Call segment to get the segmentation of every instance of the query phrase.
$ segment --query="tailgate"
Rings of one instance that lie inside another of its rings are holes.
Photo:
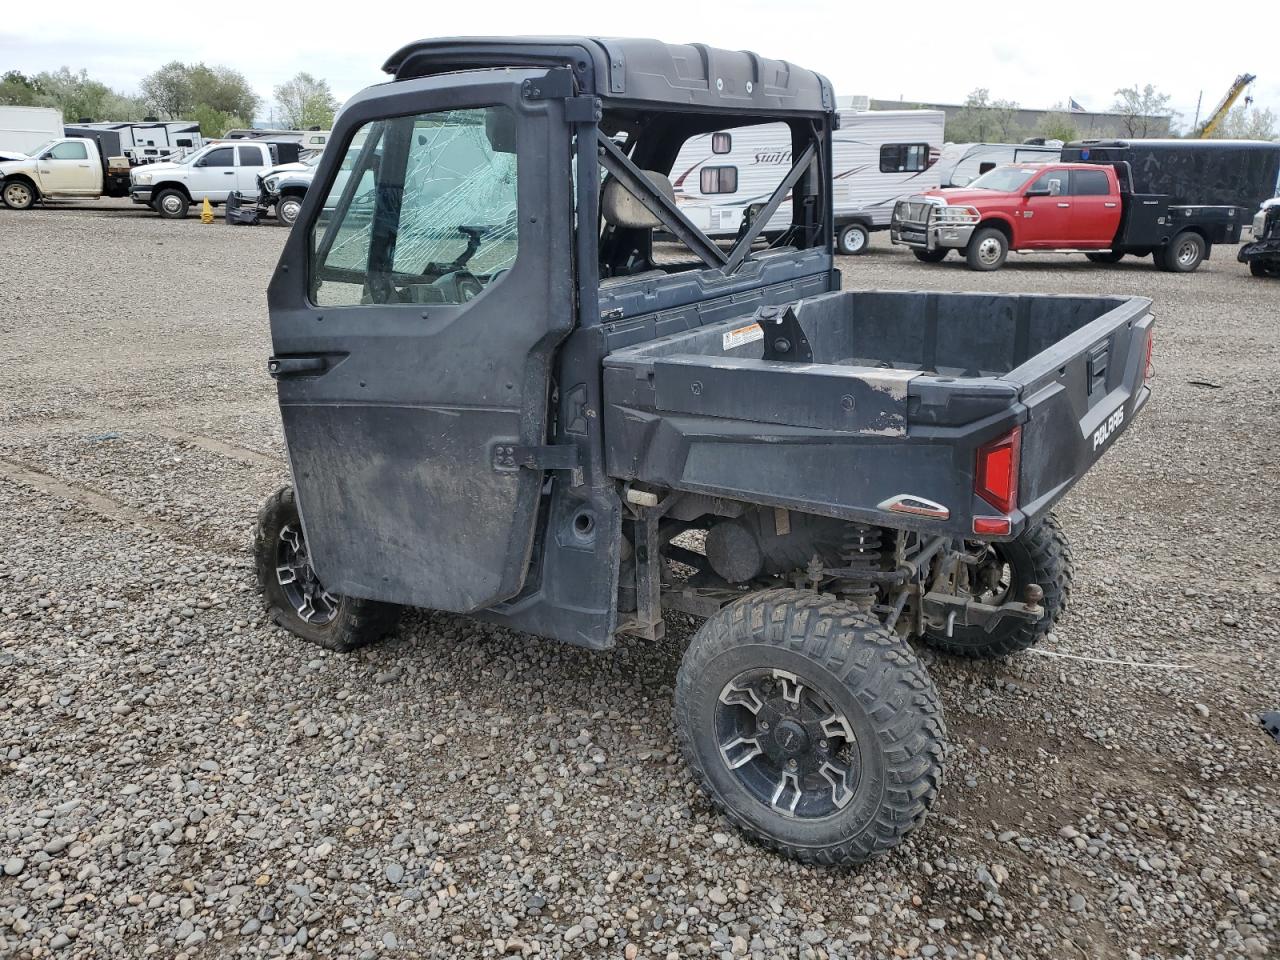
[[[1149,343],[1154,319],[1149,298],[1132,298],[1013,369],[1004,379],[1020,386],[1022,401],[1029,413],[1022,430],[1020,496],[1021,508],[1031,521],[1037,520],[1113,445],[1151,395],[1146,383]]]

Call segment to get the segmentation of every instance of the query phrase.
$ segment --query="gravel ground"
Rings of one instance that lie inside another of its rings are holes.
[[[1280,747],[1259,729],[1258,713],[1278,708],[1277,501],[1276,283],[1250,278],[1227,247],[1194,276],[1160,274],[1141,261],[1100,268],[1072,258],[1019,258],[995,275],[921,264],[877,236],[870,255],[844,262],[846,286],[1141,294],[1154,297],[1159,318],[1154,402],[1059,511],[1079,561],[1074,606],[1039,652],[984,665],[925,655],[942,694],[953,744],[949,781],[927,826],[891,856],[853,873],[802,867],[745,844],[698,795],[677,756],[669,716],[674,671],[693,622],[679,622],[661,644],[627,641],[600,655],[443,614],[414,613],[393,640],[348,658],[310,649],[264,623],[249,566],[248,535],[259,502],[287,478],[270,379],[264,290],[285,232],[160,221],[123,202],[0,214],[0,778],[0,957],[468,956],[715,957],[1276,957],[1280,951]]]

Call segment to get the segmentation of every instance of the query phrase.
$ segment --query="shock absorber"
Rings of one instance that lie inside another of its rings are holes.
[[[858,578],[857,571],[878,571],[881,567],[883,552],[883,532],[879,527],[858,523],[848,523],[841,541],[841,557],[849,577],[842,586],[842,592],[861,609],[869,612],[878,598],[878,590],[871,578]]]

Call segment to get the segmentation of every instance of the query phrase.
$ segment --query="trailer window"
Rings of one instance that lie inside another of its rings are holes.
[[[68,141],[57,144],[49,152],[49,158],[60,160],[88,160],[88,154],[86,144],[77,142]]]
[[[725,132],[717,132],[712,134],[712,150],[713,154],[721,155],[730,153],[732,149],[732,134]]]
[[[321,306],[393,303],[460,304],[473,298],[515,263],[518,245],[516,124],[514,112],[502,105],[393,118],[368,124],[356,134],[322,206],[333,212],[315,224],[311,236],[311,284],[313,301]]]
[[[728,194],[735,193],[738,188],[738,171],[736,167],[730,166],[717,166],[715,167],[704,167],[700,173],[700,191],[704,194]]]
[[[1100,170],[1077,170],[1072,171],[1071,178],[1071,194],[1082,196],[1105,196],[1111,193],[1110,183],[1104,171]]]
[[[902,172],[917,172],[925,170],[930,166],[930,152],[928,144],[918,143],[914,144],[885,144],[880,147],[880,173]]]

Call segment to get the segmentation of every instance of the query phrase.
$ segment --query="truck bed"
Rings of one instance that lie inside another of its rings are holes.
[[[1021,427],[1020,508],[1010,513],[1012,536],[1044,514],[1115,440],[1150,394],[1145,384],[1148,338],[1153,318],[1146,298],[863,291],[838,291],[793,301],[789,306],[812,352],[812,362],[763,359],[769,308],[616,350],[605,358],[607,463],[612,476],[684,490],[880,524],[971,535],[973,518],[998,512],[973,492],[977,448]],[[945,520],[890,513],[881,506],[905,495],[945,506]]]

